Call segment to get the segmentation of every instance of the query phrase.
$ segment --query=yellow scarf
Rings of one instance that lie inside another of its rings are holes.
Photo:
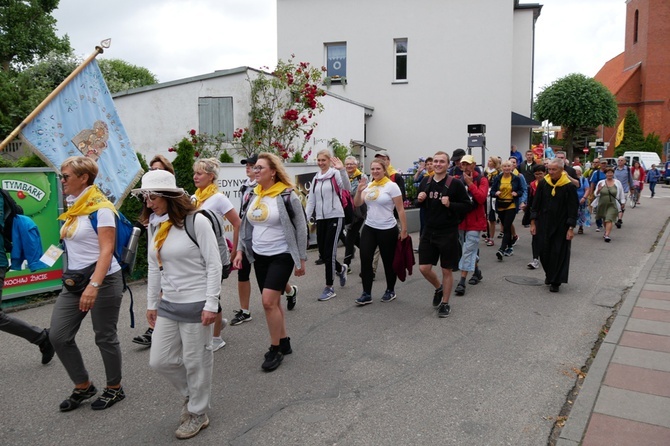
[[[114,214],[119,214],[114,206],[99,189],[97,185],[93,185],[74,202],[72,206],[65,212],[58,217],[59,220],[64,220],[65,222],[60,230],[60,235],[61,239],[67,239],[72,238],[77,228],[77,216],[88,215],[102,208],[107,208],[113,210]]]
[[[215,183],[213,183],[203,189],[197,189],[195,193],[195,197],[196,201],[195,204],[196,208],[200,208],[201,205],[209,198],[214,195],[218,193],[218,188]]]
[[[430,177],[434,176],[435,172],[433,171],[429,171],[431,172],[428,172],[424,175]]]
[[[154,245],[157,251],[160,250],[168,235],[170,229],[173,225],[168,219],[160,224],[159,228],[154,238]]]
[[[385,185],[387,183],[391,181],[388,177],[384,176],[379,180],[375,180],[370,183],[370,187],[381,187]]]
[[[397,171],[393,166],[389,164],[389,165],[387,169],[387,173],[389,177],[396,173],[397,173]]]
[[[363,174],[362,173],[357,167],[355,171],[353,174],[349,175],[349,178],[352,179]]]
[[[555,192],[557,187],[560,187],[570,183],[570,180],[569,180],[566,172],[564,171],[561,176],[556,183],[557,184],[554,184],[551,178],[548,174],[544,177],[545,181],[552,187],[553,187],[552,192],[552,196],[555,196]]]
[[[255,201],[253,206],[257,208],[260,203],[260,201],[263,197],[267,196],[272,198],[277,196],[283,192],[288,186],[285,184],[279,181],[265,191],[259,183],[254,189],[253,192],[257,197]]]

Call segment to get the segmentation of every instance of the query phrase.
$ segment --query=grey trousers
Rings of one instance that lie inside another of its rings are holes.
[[[49,336],[51,342],[59,358],[66,370],[70,378],[75,385],[89,381],[89,376],[84,364],[81,353],[76,343],[75,337],[83,320],[90,311],[93,330],[95,334],[95,342],[100,351],[105,369],[108,386],[115,386],[121,383],[121,370],[122,366],[121,351],[117,331],[117,325],[122,298],[123,284],[121,270],[106,277],[100,286],[98,294],[92,309],[88,312],[82,312],[79,308],[80,295],[71,293],[64,288],[56,301],[52,315]]]
[[[46,339],[47,333],[44,329],[33,326],[19,319],[8,316],[0,307],[0,331],[6,332],[13,335],[21,337],[34,344],[39,345]],[[0,267],[0,299],[1,301],[2,286],[1,284],[4,280],[7,269],[6,267]]]

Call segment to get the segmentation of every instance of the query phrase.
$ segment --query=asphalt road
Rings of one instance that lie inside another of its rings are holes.
[[[315,266],[316,252],[310,252],[307,276],[294,281],[299,287],[297,308],[286,316],[294,351],[274,373],[265,373],[259,368],[270,341],[257,292],[252,298],[253,321],[223,330],[227,346],[216,353],[210,426],[189,444],[287,445],[543,445],[576,379],[575,371],[585,363],[600,330],[613,308],[633,283],[670,213],[670,189],[657,187],[657,197],[650,201],[646,190],[641,207],[626,212],[623,229],[614,229],[610,245],[592,227],[573,241],[570,283],[562,286],[559,294],[549,293],[541,270],[531,271],[525,267],[530,259],[530,237],[517,218],[517,228],[521,236],[513,257],[497,262],[494,247],[481,246],[484,281],[468,288],[465,297],[452,297],[452,316],[440,320],[431,304],[432,288],[417,271],[395,289],[399,297],[391,303],[380,303],[385,284],[379,277],[373,287],[374,304],[358,308],[353,302],[361,293],[358,261],[352,265],[354,272],[345,288],[336,287],[337,297],[325,303],[316,300],[323,287],[323,266]],[[4,445],[138,445],[177,442],[174,436],[182,400],[170,384],[148,367],[148,351],[130,342],[132,337],[144,332],[145,284],[133,283],[137,328],[129,329],[128,299],[124,302],[119,329],[123,351],[125,400],[105,411],[91,411],[88,403],[71,413],[59,413],[58,406],[73,388],[58,359],[42,367],[37,348],[16,337],[1,332],[0,443]],[[77,339],[96,386],[104,387],[104,373],[89,321],[85,319]],[[49,325],[52,304],[20,311],[12,314],[39,326]],[[238,307],[234,275],[225,285],[224,312],[229,319]],[[539,285],[517,284],[535,280]]]

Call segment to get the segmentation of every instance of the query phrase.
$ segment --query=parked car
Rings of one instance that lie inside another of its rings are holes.
[[[617,158],[612,158],[604,157],[600,159],[602,164],[604,161],[609,167],[613,167],[614,169],[617,165]]]
[[[664,166],[664,173],[662,174],[665,182],[665,185],[670,185],[670,161],[667,161]]]
[[[651,165],[655,165],[661,168],[661,160],[657,153],[653,152],[631,151],[626,151],[623,155],[626,160],[626,165],[632,166],[635,161],[639,161],[641,165],[645,171],[650,169]]]

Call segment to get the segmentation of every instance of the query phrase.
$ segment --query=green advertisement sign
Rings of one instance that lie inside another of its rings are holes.
[[[24,210],[24,214],[32,219],[38,226],[41,238],[43,253],[52,245],[58,246],[60,241],[58,217],[62,211],[62,194],[57,175],[53,170],[42,168],[17,168],[15,169],[0,169],[0,186],[9,193]],[[31,272],[24,261],[21,271],[9,270],[6,275],[2,292],[2,300],[7,300],[61,289],[62,257],[52,267]]]

